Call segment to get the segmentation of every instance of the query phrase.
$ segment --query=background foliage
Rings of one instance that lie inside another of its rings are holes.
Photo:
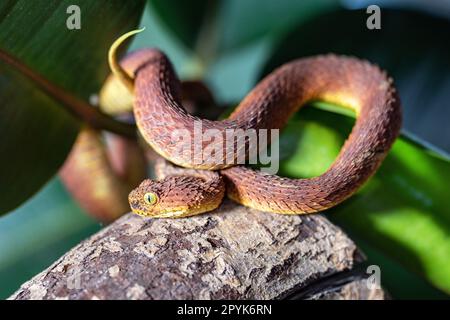
[[[23,1],[17,0],[0,3],[0,48],[15,55],[35,70],[85,100],[98,90],[107,73],[106,50],[114,38],[140,24],[148,29],[134,40],[130,48],[157,46],[168,54],[181,78],[204,78],[222,103],[235,104],[252,88],[259,78],[283,62],[306,55],[333,52],[356,55],[378,63],[394,77],[401,95],[405,112],[404,137],[398,141],[377,175],[356,195],[342,205],[328,211],[325,215],[348,231],[368,256],[368,263],[381,265],[383,286],[396,298],[445,298],[450,290],[450,212],[447,192],[450,188],[449,142],[450,130],[446,124],[449,113],[449,45],[445,40],[449,34],[449,2],[388,1],[390,8],[382,8],[382,30],[370,31],[365,28],[364,1],[311,0],[275,1],[267,0],[191,1],[159,0],[149,1],[145,7],[143,1],[69,1],[82,8],[82,30],[69,32],[64,26],[68,1]],[[0,219],[0,297],[6,297],[24,281],[47,266],[73,245],[100,228],[99,224],[87,217],[67,193],[54,175],[68,152],[78,129],[79,122],[10,66],[0,62],[0,96],[3,102],[0,133],[9,139],[0,142],[3,165],[0,171],[0,209],[6,211],[18,205],[51,179],[38,193],[21,206]],[[297,177],[308,177],[322,173],[335,158],[354,121],[351,115],[336,114],[336,106],[318,104],[299,112],[282,135],[282,174]]]

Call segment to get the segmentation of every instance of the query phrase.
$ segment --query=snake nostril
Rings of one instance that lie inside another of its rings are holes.
[[[137,208],[139,206],[139,202],[135,200],[130,202],[130,206],[133,208]]]

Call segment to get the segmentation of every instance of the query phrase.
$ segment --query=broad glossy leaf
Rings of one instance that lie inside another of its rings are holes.
[[[328,217],[371,245],[415,272],[422,275],[435,286],[445,291],[450,292],[450,216],[450,202],[447,197],[450,186],[450,162],[423,151],[420,147],[401,138],[396,141],[393,148],[379,170],[358,193],[342,204],[326,212]],[[285,154],[280,174],[293,177],[311,177],[323,173],[335,158],[352,127],[353,119],[345,116],[317,110],[313,108],[305,108],[293,119],[282,136],[281,147],[289,145],[290,154]]]
[[[17,58],[36,72],[78,97],[86,100],[99,89],[103,80],[109,72],[106,59],[108,48],[117,36],[135,27],[139,20],[144,5],[143,1],[126,2],[117,0],[91,1],[86,0],[72,1],[40,0],[34,1],[20,0],[0,2],[0,48]],[[0,98],[1,104],[0,131],[2,138],[0,142],[1,165],[0,174],[0,215],[14,208],[38,190],[59,168],[70,149],[78,130],[78,122],[48,96],[36,88],[33,83],[4,62],[0,62]],[[69,30],[65,24],[69,14],[65,12],[70,5],[78,5],[81,11],[81,30]]]

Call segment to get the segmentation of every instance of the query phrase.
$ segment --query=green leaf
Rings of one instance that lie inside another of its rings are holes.
[[[212,18],[214,18],[214,13],[217,9],[218,5],[220,1],[200,0],[185,1],[175,0],[149,0],[149,5],[151,9],[158,17],[161,21],[173,34],[180,41],[188,48],[193,49],[198,45],[199,38],[201,38],[203,32],[205,32],[206,23]]]
[[[355,235],[350,232],[350,236],[358,245],[358,246],[367,256],[366,266],[375,265],[380,266],[381,276],[381,284],[391,297],[395,299],[449,299],[448,295],[433,286],[417,273],[415,273],[407,269],[396,260],[387,256],[380,250],[378,250]]]
[[[220,19],[221,33],[220,50],[230,51],[246,45],[259,39],[268,37],[276,39],[302,22],[318,15],[318,14],[332,10],[339,6],[339,1],[335,0],[304,0],[300,1],[282,0],[278,1],[268,0],[248,0],[244,1],[236,0],[232,0],[223,2]]]
[[[339,6],[339,0],[304,0],[300,1],[282,0],[275,2],[271,0],[229,0],[225,1],[215,0],[211,1],[205,0],[184,1],[180,0],[149,0],[148,2],[151,10],[168,30],[186,47],[197,52],[200,56],[204,56],[201,51],[204,46],[215,45],[215,56],[221,55],[224,51],[232,51],[259,39],[268,37],[277,37],[306,19]]]
[[[143,1],[124,2],[117,0],[91,1],[85,0],[73,1],[39,0],[35,1],[13,0],[0,2],[0,48],[14,56],[37,73],[81,99],[88,100],[90,95],[97,92],[108,72],[107,59],[107,51],[111,43],[121,34],[135,27],[139,20],[144,5]],[[2,103],[2,116],[0,120],[0,133],[3,138],[0,143],[1,164],[0,175],[0,215],[16,207],[33,194],[56,172],[68,153],[77,133],[79,123],[50,97],[38,90],[34,83],[18,72],[3,60],[0,64],[0,99]],[[66,25],[66,20],[71,15],[65,12],[70,5],[79,5],[81,12],[81,30],[69,30]]]
[[[156,47],[164,52],[169,57],[175,68],[179,76],[183,77],[192,73],[191,70],[194,69],[194,73],[196,73],[197,64],[200,64],[196,60],[197,58],[191,49],[187,48],[164,24],[162,20],[158,16],[153,7],[149,5],[147,6],[140,23],[140,28],[145,27],[145,30],[133,38],[129,51],[133,51],[142,48]],[[190,66],[191,63],[195,66]]]
[[[358,193],[342,204],[326,212],[328,217],[371,245],[415,272],[422,275],[435,286],[450,293],[450,236],[450,208],[447,194],[450,187],[450,162],[425,152],[416,145],[400,138],[395,143],[390,153],[376,174]],[[348,117],[311,108],[307,108],[294,117],[282,135],[280,150],[286,149],[286,144],[292,152],[284,156],[285,160],[280,164],[280,174],[292,177],[313,177],[325,172],[337,155],[344,141],[351,130],[354,120]]]

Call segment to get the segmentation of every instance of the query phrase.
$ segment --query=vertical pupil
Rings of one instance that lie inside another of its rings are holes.
[[[146,202],[150,203],[148,204],[153,204],[155,201],[155,195],[151,193],[147,193],[146,195],[145,193],[145,198]]]

